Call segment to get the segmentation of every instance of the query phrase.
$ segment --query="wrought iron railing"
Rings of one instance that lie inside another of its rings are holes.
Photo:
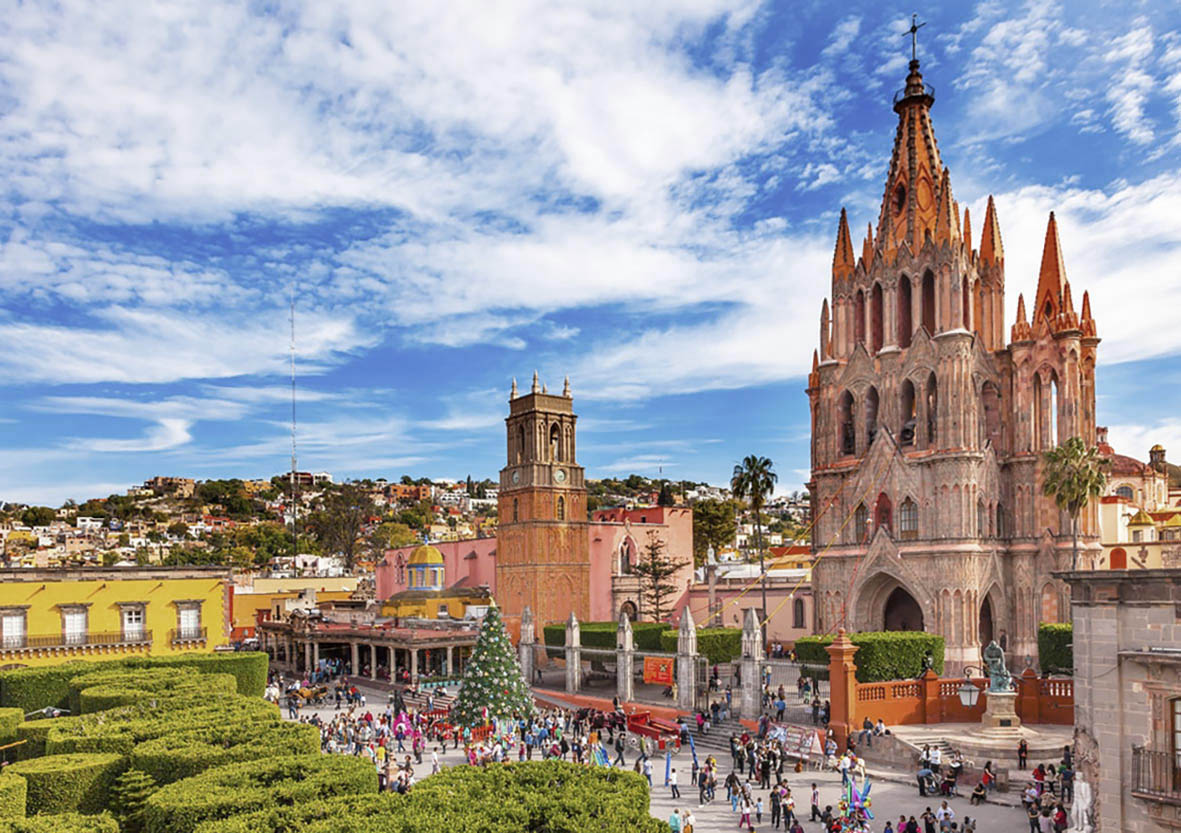
[[[189,642],[205,641],[207,638],[207,628],[202,627],[200,628],[190,627],[171,630],[170,635],[171,642],[175,644]]]
[[[100,645],[129,645],[150,644],[153,639],[151,630],[132,632],[95,632],[42,635],[6,635],[0,638],[0,650],[18,650],[69,647],[80,647]]]
[[[1181,760],[1181,753],[1175,754],[1151,750],[1144,747],[1133,746],[1133,765],[1132,792],[1140,796],[1167,800],[1171,802],[1181,803]]]
[[[921,92],[916,92],[915,95],[925,95],[934,98],[935,94],[935,89],[931,84],[923,83]],[[897,90],[893,97],[893,103],[897,104],[901,100],[909,96],[908,87]]]

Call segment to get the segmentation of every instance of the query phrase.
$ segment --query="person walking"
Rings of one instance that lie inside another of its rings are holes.
[[[812,783],[811,788],[811,797],[810,801],[811,811],[810,821],[816,821],[820,818],[821,814],[819,806],[819,798],[818,787],[816,783]]]
[[[751,823],[751,806],[748,799],[743,798],[741,813],[738,825],[739,829],[744,827],[753,829],[753,825]]]
[[[678,777],[676,768],[672,768],[669,775],[669,784],[671,792],[671,797],[675,800],[679,800],[681,796],[678,785]]]
[[[695,816],[690,808],[684,812],[682,822],[682,833],[693,833],[696,822]]]
[[[1019,743],[1017,748],[1018,766],[1019,771],[1027,769],[1028,747],[1026,740],[1023,737]]]
[[[672,833],[682,833],[682,818],[679,810],[675,807],[668,820],[668,824],[669,828]]]

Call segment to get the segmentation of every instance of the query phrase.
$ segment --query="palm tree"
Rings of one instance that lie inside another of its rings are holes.
[[[1044,494],[1054,497],[1059,510],[1070,513],[1072,521],[1073,547],[1072,552],[1072,570],[1077,569],[1079,515],[1090,499],[1101,495],[1106,481],[1104,469],[1108,461],[1102,457],[1096,447],[1089,446],[1078,436],[1067,439],[1065,443],[1044,453]]]
[[[761,578],[762,604],[763,616],[767,614],[766,577],[761,531],[761,510],[767,497],[771,495],[777,478],[772,461],[768,458],[750,454],[742,462],[734,467],[731,483],[732,493],[739,499],[748,501],[755,515],[756,535],[756,546],[758,550]]]

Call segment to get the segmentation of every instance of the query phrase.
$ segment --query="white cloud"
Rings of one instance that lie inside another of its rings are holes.
[[[1167,418],[1151,424],[1129,423],[1116,423],[1109,425],[1109,442],[1116,452],[1147,462],[1149,448],[1158,443],[1166,447],[1166,453],[1171,461],[1175,461],[1181,454],[1181,419]]]
[[[837,24],[829,38],[828,43],[822,51],[822,56],[829,58],[837,57],[847,52],[850,46],[857,38],[860,32],[862,20],[861,16],[850,16],[843,19]]]
[[[1151,123],[1146,119],[1145,108],[1149,95],[1157,81],[1144,69],[1153,53],[1154,39],[1152,28],[1142,18],[1135,22],[1135,28],[1106,44],[1106,58],[1109,63],[1120,65],[1116,72],[1118,83],[1111,83],[1106,90],[1106,96],[1111,105],[1112,121],[1116,129],[1137,144],[1146,144],[1152,141],[1155,135]]]

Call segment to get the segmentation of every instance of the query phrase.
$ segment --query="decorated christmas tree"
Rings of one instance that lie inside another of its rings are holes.
[[[517,657],[506,630],[498,607],[493,602],[485,616],[473,651],[465,666],[461,689],[451,711],[452,721],[460,726],[478,726],[494,719],[532,714],[534,710],[532,695],[523,677]]]

